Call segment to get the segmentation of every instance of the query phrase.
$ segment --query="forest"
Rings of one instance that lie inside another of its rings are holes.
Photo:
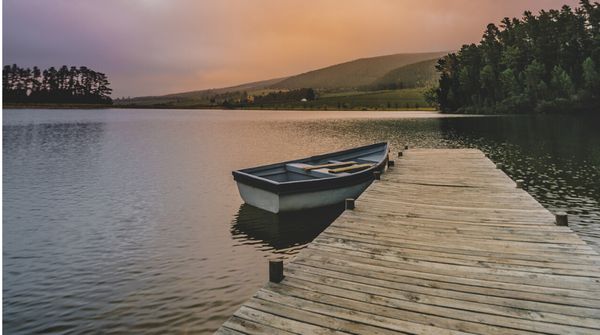
[[[21,103],[26,104],[30,103],[91,104],[112,104],[110,84],[106,75],[92,70],[84,66],[77,68],[64,65],[58,69],[54,67],[42,70],[36,66],[32,68],[22,68],[15,64],[3,66],[3,103]]]
[[[438,61],[436,68],[440,75],[439,85],[426,92],[427,101],[436,103],[442,112],[475,113],[544,113],[600,111],[600,3],[582,0],[578,9],[564,6],[559,10],[539,11],[538,16],[526,11],[521,18],[504,18],[499,27],[494,24],[488,25],[479,44],[464,45],[458,52],[449,54]]]

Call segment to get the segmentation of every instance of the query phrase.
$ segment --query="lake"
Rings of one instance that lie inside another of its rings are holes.
[[[386,140],[396,147],[481,148],[496,162],[503,162],[510,177],[525,180],[525,189],[550,210],[567,210],[572,228],[593,247],[600,251],[600,117],[584,116],[439,117],[436,113],[400,112],[345,112],[174,110],[3,110],[3,135],[3,303],[4,331],[8,334],[73,333],[211,333],[268,280],[267,259],[275,256],[289,259],[339,215],[339,207],[298,216],[276,216],[242,204],[231,175],[231,170],[301,157]]]

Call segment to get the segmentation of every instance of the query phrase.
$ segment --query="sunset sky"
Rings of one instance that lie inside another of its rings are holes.
[[[45,67],[63,65],[85,65],[109,75],[114,91],[113,97],[163,94],[207,88],[229,86],[241,83],[290,75],[358,58],[397,53],[456,50],[463,44],[479,41],[486,23],[499,21],[506,16],[520,16],[524,10],[537,11],[542,8],[558,8],[564,4],[576,6],[577,0],[476,0],[336,0],[314,1],[259,0],[253,1],[233,0],[3,0],[3,63]]]

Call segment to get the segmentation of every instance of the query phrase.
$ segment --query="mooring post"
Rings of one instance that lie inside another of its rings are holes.
[[[353,210],[355,207],[355,200],[351,198],[347,198],[346,200],[345,198],[345,209],[348,210]]]
[[[381,172],[379,171],[374,171],[373,174],[375,180],[380,180],[381,178]]]
[[[516,188],[522,189],[523,188],[524,180],[520,179],[517,179],[516,182]]]
[[[407,145],[405,145],[404,149],[407,150],[409,149],[409,146]]]
[[[398,157],[402,157],[403,156],[403,152],[401,151],[398,152]]]
[[[391,160],[388,160],[388,167],[391,167],[395,166],[395,161]]]
[[[501,163],[497,163],[496,166],[497,169],[503,169],[503,164]]]
[[[568,226],[568,214],[564,212],[559,212],[555,214],[556,221],[556,225],[561,226]]]
[[[274,283],[278,283],[281,282],[284,277],[283,272],[283,261],[281,260],[269,260],[269,281]]]

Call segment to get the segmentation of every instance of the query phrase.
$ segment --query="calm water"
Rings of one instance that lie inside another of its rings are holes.
[[[557,116],[536,117],[429,118],[415,113],[117,110],[115,110],[4,110],[3,137],[3,228],[4,332],[11,334],[57,333],[211,333],[267,280],[266,259],[275,255],[289,258],[313,238],[338,214],[337,209],[310,213],[304,217],[275,216],[241,204],[230,170],[386,140],[399,147],[405,143],[419,147],[476,147],[490,153],[492,160],[505,163],[510,176],[526,180],[525,188],[549,209],[569,209],[573,229],[600,251],[600,119]]]

